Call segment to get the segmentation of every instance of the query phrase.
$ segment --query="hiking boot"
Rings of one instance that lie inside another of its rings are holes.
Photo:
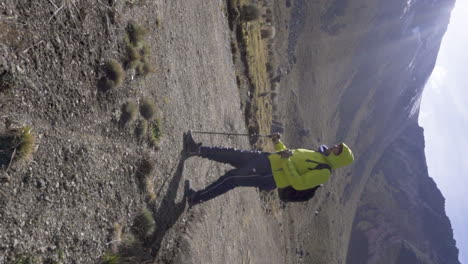
[[[193,140],[192,132],[190,129],[188,132],[184,134],[184,151],[188,158],[189,157],[195,156],[199,154],[199,149],[202,144],[203,143],[196,143],[194,139]]]

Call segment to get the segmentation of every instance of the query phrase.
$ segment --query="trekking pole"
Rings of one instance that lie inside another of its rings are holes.
[[[263,137],[270,137],[273,135],[264,135],[243,133],[233,133],[221,132],[217,132],[199,131],[192,131],[193,134],[206,134],[219,135],[236,136],[246,136]]]

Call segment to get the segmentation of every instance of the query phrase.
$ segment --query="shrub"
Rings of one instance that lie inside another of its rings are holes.
[[[121,126],[126,126],[127,124],[136,120],[138,113],[138,107],[136,103],[132,101],[127,101],[122,107],[122,111],[120,119],[120,122]]]
[[[141,59],[140,51],[136,48],[130,45],[128,46],[127,47],[127,67],[134,68],[135,68]]]
[[[19,144],[17,148],[18,158],[22,160],[30,158],[30,157],[34,151],[35,143],[35,137],[32,133],[32,128],[27,126],[26,126],[21,129],[19,133],[18,144]]]
[[[122,66],[118,61],[114,60],[111,60],[105,65],[104,70],[108,79],[114,82],[114,87],[116,87],[120,86],[123,82],[125,77],[125,72]]]
[[[137,172],[139,176],[139,177],[143,178],[149,176],[153,170],[154,168],[154,162],[149,159],[145,158],[141,162]]]
[[[15,262],[13,263],[18,264],[38,264],[43,262],[36,256],[32,254],[23,254],[18,256],[17,255]]]
[[[140,139],[144,138],[148,132],[148,124],[147,120],[143,119],[139,121],[137,127],[136,125],[135,132],[136,136]]]
[[[131,22],[128,26],[127,31],[128,37],[131,44],[136,47],[136,46],[141,45],[141,43],[144,39],[148,32],[148,30],[144,27],[135,23],[136,22]]]
[[[18,129],[11,129],[1,134],[0,135],[0,167],[4,167],[10,165],[11,161],[16,161],[25,160],[29,159],[34,151],[35,147],[35,137],[33,133],[31,127],[26,126]]]
[[[118,247],[120,244],[122,240],[122,232],[123,228],[121,224],[117,223],[115,223],[113,229],[111,244],[111,249],[113,253],[116,253],[118,251]]]
[[[147,120],[149,121],[153,119],[156,116],[157,112],[157,108],[155,103],[149,98],[143,98],[140,102],[140,112],[143,117]]]
[[[122,263],[120,256],[117,254],[110,253],[106,253],[102,258],[102,264],[118,264]]]
[[[100,91],[105,92],[116,87],[116,82],[109,79],[106,77],[102,77],[98,82],[97,86]]]
[[[252,4],[248,5],[245,5],[242,10],[242,16],[243,20],[247,22],[257,20],[260,16],[260,10],[256,5]]]
[[[273,35],[273,29],[270,27],[266,27],[268,28],[263,28],[261,31],[261,36],[263,39],[267,38],[271,38]]]
[[[150,201],[154,201],[156,198],[156,194],[154,190],[155,190],[155,181],[154,177],[148,176],[150,177],[147,177],[145,182],[146,192]]]
[[[127,235],[126,239],[123,241],[123,245],[119,249],[118,257],[120,261],[119,264],[123,264],[146,263],[150,263],[148,259],[151,259],[151,255],[149,254],[149,250],[145,249],[142,241],[138,239],[131,235]]]
[[[150,132],[149,139],[149,140],[153,147],[159,148],[159,143],[161,135],[160,122],[159,118],[158,120],[157,118],[155,121],[150,124],[150,129],[149,134]]]
[[[137,74],[140,75],[145,76],[150,73],[154,71],[152,66],[149,63],[150,48],[148,44],[144,41],[141,47],[137,47],[130,45],[127,46],[127,67],[134,69],[136,69]]]
[[[153,216],[150,210],[146,208],[145,208],[135,217],[134,222],[132,228],[132,233],[138,238],[142,240],[143,240],[150,235],[151,235],[154,230],[155,226],[155,221]]]
[[[4,71],[0,73],[0,93],[14,88],[18,85],[18,79],[12,72],[5,70]]]
[[[145,41],[142,45],[141,49],[140,50],[140,55],[142,60],[145,61],[147,60],[150,54],[150,47],[148,43],[146,42]]]
[[[141,61],[136,65],[136,73],[144,77],[148,75],[150,73],[154,72],[154,71],[153,67],[148,63],[150,62],[143,61],[145,62]]]

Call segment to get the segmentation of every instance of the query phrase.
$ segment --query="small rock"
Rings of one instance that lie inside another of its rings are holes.
[[[11,179],[9,175],[5,175],[5,176],[0,177],[0,183],[9,183]]]
[[[44,187],[45,187],[45,181],[41,179],[39,179],[38,181],[37,179],[36,186],[39,190],[40,189]]]

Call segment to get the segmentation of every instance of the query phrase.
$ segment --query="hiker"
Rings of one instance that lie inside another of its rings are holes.
[[[194,205],[210,200],[240,186],[257,187],[262,190],[284,189],[288,188],[299,192],[309,190],[313,190],[330,179],[331,170],[351,164],[354,160],[351,150],[343,143],[328,147],[322,144],[318,151],[303,149],[288,150],[280,139],[280,134],[272,134],[271,138],[275,146],[276,153],[244,150],[220,147],[208,147],[194,141],[190,130],[184,136],[184,147],[187,157],[197,156],[232,165],[234,167],[222,176],[202,190],[195,191],[186,185],[186,196],[190,207]]]

